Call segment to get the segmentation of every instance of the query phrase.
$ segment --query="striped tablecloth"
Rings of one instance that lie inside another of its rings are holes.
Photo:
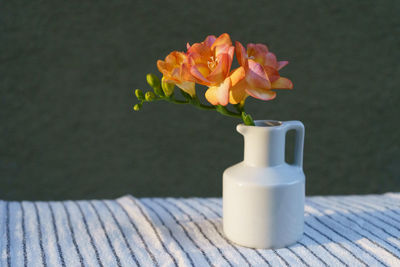
[[[306,198],[305,217],[305,234],[299,242],[287,248],[273,250],[244,248],[233,244],[224,238],[221,222],[221,198],[135,198],[129,195],[115,200],[74,201],[54,202],[0,202],[0,266],[174,266],[400,266],[400,193],[389,193],[382,195],[311,197]]]

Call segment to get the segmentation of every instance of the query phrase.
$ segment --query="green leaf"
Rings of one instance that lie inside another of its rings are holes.
[[[246,114],[244,111],[241,113],[242,119],[245,125],[251,126],[255,126],[254,122],[250,114]]]

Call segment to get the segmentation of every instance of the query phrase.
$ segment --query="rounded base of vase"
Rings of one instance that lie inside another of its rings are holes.
[[[302,232],[298,237],[290,241],[286,239],[286,242],[280,243],[274,243],[270,241],[267,241],[262,243],[251,240],[245,239],[247,240],[241,240],[235,239],[235,236],[229,236],[229,234],[224,231],[224,234],[227,239],[233,243],[240,246],[249,248],[258,249],[277,249],[284,248],[290,246],[294,244],[302,238],[303,234]]]

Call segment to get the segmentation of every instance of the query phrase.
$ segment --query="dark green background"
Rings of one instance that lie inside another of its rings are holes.
[[[400,191],[399,107],[400,93],[400,1],[256,1],[203,0],[199,1],[0,1],[0,199],[79,199],[116,197],[128,193],[139,196],[221,196],[221,175],[224,169],[242,159],[242,137],[235,132],[236,120],[222,116],[214,112],[200,111],[192,107],[160,103],[147,105],[137,114],[131,109],[136,100],[132,89],[146,88],[145,75],[149,72],[157,72],[156,61],[173,50],[184,50],[186,42],[200,42],[209,34],[230,33],[233,41],[266,43],[279,59],[291,62],[281,73],[294,81],[294,90],[281,92],[275,100],[268,102],[250,100],[246,109],[257,119],[300,120],[306,125],[304,168],[307,178],[307,194],[358,194]]]

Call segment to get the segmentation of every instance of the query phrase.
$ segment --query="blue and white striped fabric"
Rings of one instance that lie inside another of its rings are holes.
[[[12,202],[0,201],[0,266],[204,266],[400,266],[400,193],[389,193],[382,195],[314,197],[307,197],[305,211],[305,234],[299,242],[287,248],[273,250],[244,248],[233,244],[224,238],[221,222],[221,199],[213,198],[146,198],[138,199],[128,196],[113,200],[73,201],[57,202]]]

